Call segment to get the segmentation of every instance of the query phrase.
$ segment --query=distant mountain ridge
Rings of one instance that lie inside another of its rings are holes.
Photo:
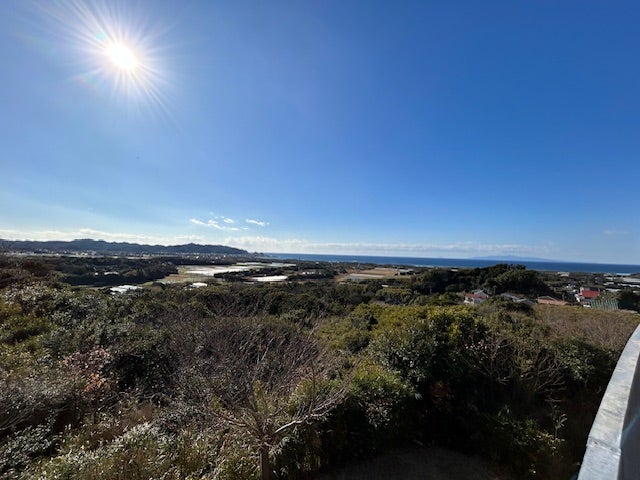
[[[122,242],[108,242],[103,240],[83,239],[78,239],[70,241],[17,241],[0,239],[0,251],[49,253],[90,252],[105,254],[144,254],[167,255],[192,254],[213,255],[251,255],[246,250],[220,245],[201,245],[192,243],[181,245],[166,246],[162,245],[151,245]]]

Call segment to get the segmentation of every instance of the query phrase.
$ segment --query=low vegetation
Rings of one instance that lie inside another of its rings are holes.
[[[549,293],[549,286],[538,273],[507,266],[456,272],[432,270],[402,279],[341,284],[322,278],[272,285],[251,285],[227,281],[198,290],[177,286],[152,286],[117,296],[100,289],[72,287],[51,263],[3,257],[0,274],[0,477],[32,479],[300,479],[415,442],[477,454],[512,471],[517,478],[567,479],[578,469],[591,423],[618,356],[640,317],[631,312],[600,312],[573,306],[527,306],[503,300],[486,302],[475,308],[461,305],[460,291],[483,287],[495,293],[514,291],[533,295]]]

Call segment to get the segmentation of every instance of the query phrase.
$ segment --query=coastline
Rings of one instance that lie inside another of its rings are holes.
[[[596,273],[618,275],[628,275],[640,273],[640,265],[628,264],[613,264],[581,262],[543,261],[529,261],[470,259],[438,258],[382,256],[354,255],[311,254],[291,253],[265,253],[265,257],[283,260],[290,260],[341,263],[354,263],[424,267],[459,268],[481,268],[488,267],[498,264],[514,264],[523,265],[528,269],[540,271],[567,272]]]

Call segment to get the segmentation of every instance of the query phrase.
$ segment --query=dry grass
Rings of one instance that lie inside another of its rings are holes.
[[[375,267],[368,269],[351,269],[347,271],[347,273],[338,277],[337,281],[354,280],[378,280],[395,277],[402,275],[403,270],[401,269],[390,267]]]
[[[550,328],[550,335],[554,338],[581,338],[592,344],[620,353],[631,335],[640,322],[640,314],[624,311],[604,311],[572,306],[539,305],[534,308],[538,319]]]

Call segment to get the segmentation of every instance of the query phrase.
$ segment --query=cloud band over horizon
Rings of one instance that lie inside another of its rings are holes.
[[[249,251],[268,253],[303,253],[361,255],[434,257],[464,258],[481,255],[553,255],[553,249],[548,245],[496,244],[473,242],[457,242],[445,244],[428,243],[422,244],[358,242],[319,242],[310,240],[290,238],[281,239],[272,237],[256,236],[227,237],[223,239],[206,238],[200,235],[179,235],[173,236],[149,235],[130,233],[113,233],[90,228],[80,228],[68,231],[52,230],[32,231],[28,232],[10,229],[0,229],[0,237],[9,240],[29,240],[36,241],[59,240],[67,241],[82,238],[91,238],[98,240],[169,245],[184,243],[210,243],[231,246]],[[210,224],[202,222],[206,227]]]

